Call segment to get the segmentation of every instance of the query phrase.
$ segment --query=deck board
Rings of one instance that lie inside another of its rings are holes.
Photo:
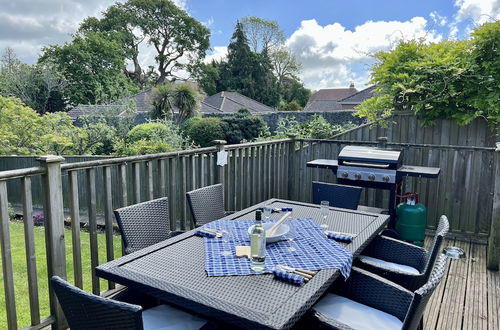
[[[491,329],[500,330],[500,273],[487,270],[486,265],[487,249],[486,245],[451,239],[444,242],[443,246],[457,246],[463,248],[467,257],[463,260],[453,260],[449,261],[445,276],[428,303],[424,316],[424,329],[479,329]],[[426,237],[425,244],[426,248],[430,247],[433,237]]]

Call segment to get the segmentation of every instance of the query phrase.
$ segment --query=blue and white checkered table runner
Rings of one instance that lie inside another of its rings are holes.
[[[266,266],[265,273],[271,273],[275,265],[283,265],[308,270],[317,270],[329,268],[339,269],[344,278],[348,278],[352,265],[352,253],[345,248],[339,243],[327,237],[319,226],[311,219],[296,219],[287,221],[288,225],[292,227],[292,232],[296,232],[294,241],[290,242],[285,240],[274,243],[268,244],[266,248]],[[250,269],[250,260],[244,257],[240,258],[235,256],[235,246],[242,245],[250,245],[248,228],[256,222],[252,220],[217,220],[207,224],[203,227],[218,230],[227,230],[230,234],[229,242],[225,243],[221,238],[203,238],[205,249],[205,266],[208,276],[249,275],[256,273]],[[221,251],[232,251],[230,256],[222,256]],[[296,250],[291,253],[288,249],[292,243]]]

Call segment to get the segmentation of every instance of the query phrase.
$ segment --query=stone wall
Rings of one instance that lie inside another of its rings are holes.
[[[270,129],[271,133],[274,133],[277,127],[279,120],[285,117],[294,117],[301,124],[313,119],[314,115],[322,115],[330,124],[341,125],[351,122],[357,125],[363,124],[365,120],[358,117],[354,116],[354,110],[338,110],[331,112],[315,112],[293,111],[283,111],[271,113],[260,114],[261,118],[266,122]],[[203,116],[210,117],[214,117],[223,118],[231,114],[218,114],[208,114]]]

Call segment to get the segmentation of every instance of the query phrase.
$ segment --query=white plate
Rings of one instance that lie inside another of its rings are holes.
[[[269,237],[266,237],[266,243],[273,243],[284,239],[284,236],[288,233],[290,229],[288,225],[286,224],[282,224],[278,229],[273,236]],[[275,223],[263,223],[263,226],[266,231],[270,229],[274,224]],[[251,233],[254,227],[254,225],[252,225],[252,226],[248,228],[248,234],[251,235]]]

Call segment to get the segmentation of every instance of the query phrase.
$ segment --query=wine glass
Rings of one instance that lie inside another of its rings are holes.
[[[232,251],[226,249],[227,246],[230,240],[230,235],[229,231],[225,230],[221,230],[221,237],[223,244],[224,249],[221,253],[221,255],[226,257],[232,255]]]
[[[329,213],[329,201],[321,201],[320,206],[320,211],[322,218],[323,216],[323,221],[321,225],[320,226],[323,230],[324,231],[326,232],[328,228],[328,223],[327,225],[326,219]]]
[[[289,231],[286,236],[286,239],[288,243],[288,248],[286,249],[290,252],[294,252],[296,251],[295,242],[296,236],[296,232],[294,224],[290,221],[288,222],[289,230]]]
[[[263,212],[264,218],[266,222],[268,222],[271,216],[272,211],[272,207],[271,209],[270,205],[266,205],[265,207],[264,205]]]

